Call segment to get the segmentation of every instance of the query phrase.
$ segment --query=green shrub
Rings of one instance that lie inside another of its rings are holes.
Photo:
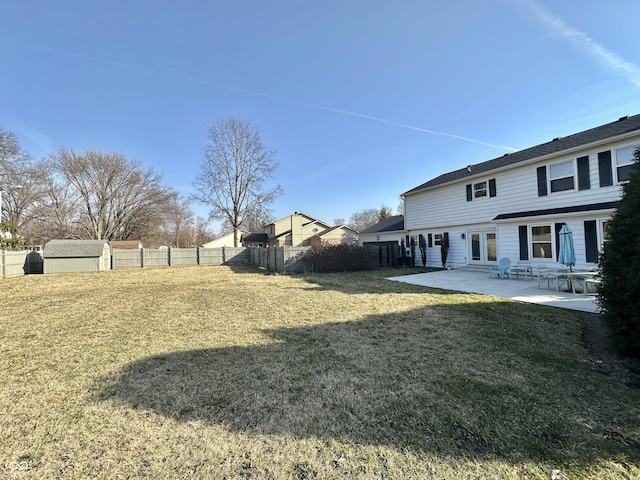
[[[608,240],[604,246],[604,251],[600,258],[603,280],[598,297],[600,307],[614,334],[616,343],[624,353],[640,357],[640,214],[640,155],[640,148],[635,153],[635,163],[631,170],[629,182],[623,185],[623,194],[608,229]]]

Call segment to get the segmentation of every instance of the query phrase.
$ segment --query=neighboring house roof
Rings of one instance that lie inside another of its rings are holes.
[[[123,249],[137,249],[141,248],[142,244],[143,243],[139,240],[127,240],[123,241],[114,241],[110,242],[110,244],[112,248]]]
[[[327,229],[314,235],[316,237],[321,237],[326,235],[337,230],[347,230],[351,231],[355,236],[359,233],[357,231],[345,225],[338,225],[340,226],[335,226]]]
[[[292,214],[281,218],[264,226],[263,229],[271,225],[274,225],[293,216],[301,216],[305,217],[310,221],[303,223],[303,227],[312,223],[318,223],[322,225],[326,228],[329,228],[329,226],[320,220],[305,213],[296,211]]]
[[[280,238],[284,236],[288,235],[292,233],[292,230],[287,230],[271,237],[269,238]]]
[[[492,171],[563,151],[620,136],[640,129],[640,115],[622,117],[614,122],[597,127],[565,137],[559,137],[549,142],[512,153],[506,154],[500,157],[443,174],[404,193],[403,195],[415,193],[419,191]]]
[[[360,232],[361,235],[395,231],[400,231],[404,230],[404,215],[395,215],[387,218],[375,224]]]
[[[264,243],[268,240],[268,235],[263,233],[249,233],[251,234],[243,235],[240,242],[244,243]]]
[[[45,245],[43,253],[43,258],[76,258],[99,257],[103,255],[105,244],[109,243],[105,240],[51,240]]]

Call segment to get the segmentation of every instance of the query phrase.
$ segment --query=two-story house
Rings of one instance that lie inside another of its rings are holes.
[[[278,220],[263,227],[263,231],[249,234],[242,237],[243,246],[291,246],[295,247],[306,246],[321,242],[333,244],[344,243],[353,243],[357,241],[357,232],[344,225],[333,227],[311,216],[301,212],[294,213]]]
[[[447,264],[453,267],[469,265],[494,265],[503,256],[515,262],[523,260],[558,268],[558,231],[566,223],[573,231],[578,266],[595,266],[601,246],[606,239],[607,224],[621,195],[621,186],[627,179],[634,160],[634,150],[640,146],[640,115],[621,118],[617,121],[487,161],[443,174],[404,193],[405,227],[407,239],[423,235],[427,244],[427,265],[441,267],[440,249],[443,241],[449,241]]]

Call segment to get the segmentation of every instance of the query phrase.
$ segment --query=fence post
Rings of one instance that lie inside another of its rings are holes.
[[[6,250],[2,249],[2,278],[7,278],[6,275]]]
[[[145,261],[144,254],[144,248],[140,248],[140,252],[141,258],[140,262],[141,268],[144,268]]]

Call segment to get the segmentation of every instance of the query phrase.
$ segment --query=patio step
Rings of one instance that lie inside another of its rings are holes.
[[[461,266],[460,270],[484,273],[488,273],[490,269],[490,267],[489,266],[481,265],[466,265],[462,267]]]

